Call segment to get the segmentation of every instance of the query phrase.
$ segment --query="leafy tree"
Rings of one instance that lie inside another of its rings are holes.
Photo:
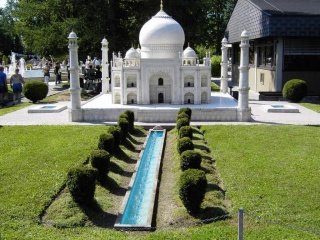
[[[14,1],[12,0],[8,0],[5,8],[0,8],[0,40],[1,38],[0,45],[0,52],[7,56],[11,54],[11,51],[18,52],[22,52],[23,48],[20,37],[15,33],[14,28],[14,21],[11,15],[11,10],[13,7]]]
[[[139,41],[139,33],[142,25],[158,12],[160,8],[160,0],[156,1],[146,0],[97,0],[93,1],[75,0],[9,0],[11,8],[10,12],[12,19],[16,19],[15,26],[16,33],[23,37],[23,41],[27,51],[31,51],[47,57],[52,54],[57,57],[65,55],[68,51],[68,34],[73,30],[79,38],[79,59],[85,59],[87,55],[101,57],[101,41],[105,36],[109,42],[110,56],[113,51],[125,53],[131,46],[138,47]],[[174,1],[164,0],[163,3],[165,11],[181,24],[185,31],[186,39],[185,48],[190,41],[192,47],[202,46],[207,49],[214,49],[215,52],[220,51],[219,47],[227,21],[227,18],[230,14],[236,1],[234,0],[176,0]]]

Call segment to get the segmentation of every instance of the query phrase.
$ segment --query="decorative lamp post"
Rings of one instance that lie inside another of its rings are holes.
[[[241,51],[240,61],[239,72],[240,72],[239,85],[238,91],[239,91],[237,115],[238,119],[238,121],[242,121],[242,122],[251,120],[251,108],[249,108],[249,96],[248,98],[249,90],[248,82],[249,62],[249,33],[245,30],[244,30],[241,35],[241,41],[240,45]]]
[[[108,42],[106,38],[104,38],[101,43],[102,45],[102,82],[102,93],[105,94],[109,92],[110,91],[109,82],[110,78],[109,77],[109,71],[108,54]]]
[[[70,121],[77,122],[83,121],[83,116],[81,106],[81,91],[79,79],[79,75],[78,54],[77,35],[72,31],[69,35],[68,40],[69,38],[69,43],[68,47],[69,49],[70,79],[70,90],[71,104],[71,108],[69,111],[69,117]]]
[[[222,48],[221,46],[222,53],[221,70],[221,78],[220,83],[221,81],[221,87],[220,91],[224,93],[227,93],[228,91],[228,42],[226,38],[223,38],[222,43]]]

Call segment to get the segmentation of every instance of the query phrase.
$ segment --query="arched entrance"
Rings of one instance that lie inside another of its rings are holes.
[[[164,97],[163,93],[159,93],[158,96],[158,103],[164,103]]]

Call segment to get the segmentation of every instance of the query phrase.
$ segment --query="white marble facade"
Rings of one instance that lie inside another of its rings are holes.
[[[157,14],[144,24],[140,32],[139,39],[141,49],[136,49],[132,48],[128,50],[123,58],[120,53],[114,54],[111,63],[111,83],[112,103],[125,105],[130,104],[196,104],[194,105],[210,103],[211,85],[211,62],[209,53],[200,64],[195,52],[190,46],[183,50],[183,46],[185,42],[185,35],[183,30],[179,23],[161,9]]]

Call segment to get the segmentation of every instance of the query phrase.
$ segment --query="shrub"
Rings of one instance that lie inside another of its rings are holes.
[[[70,192],[72,197],[75,202],[83,204],[87,204],[92,203],[94,199],[95,185],[96,178],[97,174],[96,170],[83,167],[80,167],[76,168],[70,169],[67,175],[67,186]]]
[[[109,171],[110,159],[110,155],[107,151],[103,150],[93,150],[90,154],[90,162],[92,167],[97,169],[98,176],[97,174],[98,181],[102,183],[106,181],[107,174]]]
[[[28,63],[27,65],[26,63],[26,69],[32,69],[33,68],[33,64],[32,63]]]
[[[121,134],[122,138],[121,140],[124,141],[128,135],[129,129],[129,123],[127,119],[125,118],[119,118],[118,120],[118,124],[121,130],[122,136]]]
[[[298,102],[300,101],[307,95],[308,91],[306,82],[302,80],[298,79],[292,79],[285,83],[282,93],[285,98],[292,102]]]
[[[193,130],[191,126],[182,126],[179,131],[179,138],[188,137],[192,140],[193,136]]]
[[[190,125],[190,121],[189,118],[182,118],[178,120],[177,119],[176,127],[179,132],[180,130],[180,128],[184,126],[188,126]]]
[[[114,138],[114,147],[118,147],[120,145],[121,141],[121,137],[122,133],[120,127],[116,126],[112,126],[108,129],[108,133],[112,134]]]
[[[194,148],[193,144],[190,138],[186,137],[179,139],[178,142],[178,150],[179,154],[182,154],[184,151],[189,150],[193,150]]]
[[[200,209],[200,207],[205,195],[207,185],[207,181],[206,176],[204,171],[196,169],[188,169],[181,174],[179,181],[179,196],[183,204],[190,213],[197,213]]]
[[[200,153],[197,152],[193,150],[187,150],[183,152],[180,157],[180,167],[182,171],[184,171],[191,168],[196,169],[200,169],[201,163],[201,157]]]
[[[134,119],[135,115],[134,117],[134,112],[130,110],[126,110],[124,113],[129,117],[127,119],[129,123],[129,130],[131,133],[134,129]]]
[[[211,72],[212,76],[216,77],[220,77],[221,75],[221,56],[219,55],[213,55],[211,58]]]
[[[189,119],[189,123],[190,122],[190,118],[189,115],[184,112],[183,112],[179,114],[178,114],[176,118],[176,122],[177,121],[180,119],[185,118]]]
[[[24,84],[23,91],[25,97],[30,100],[34,103],[43,99],[47,96],[48,92],[48,88],[47,84],[44,83],[36,80],[32,80],[28,81]]]
[[[182,113],[186,113],[189,117],[189,119],[191,119],[192,111],[190,108],[186,107],[184,108],[179,109],[178,114],[178,115]]]
[[[110,133],[104,133],[100,135],[99,139],[98,148],[112,153],[114,149],[114,138],[112,134]]]

